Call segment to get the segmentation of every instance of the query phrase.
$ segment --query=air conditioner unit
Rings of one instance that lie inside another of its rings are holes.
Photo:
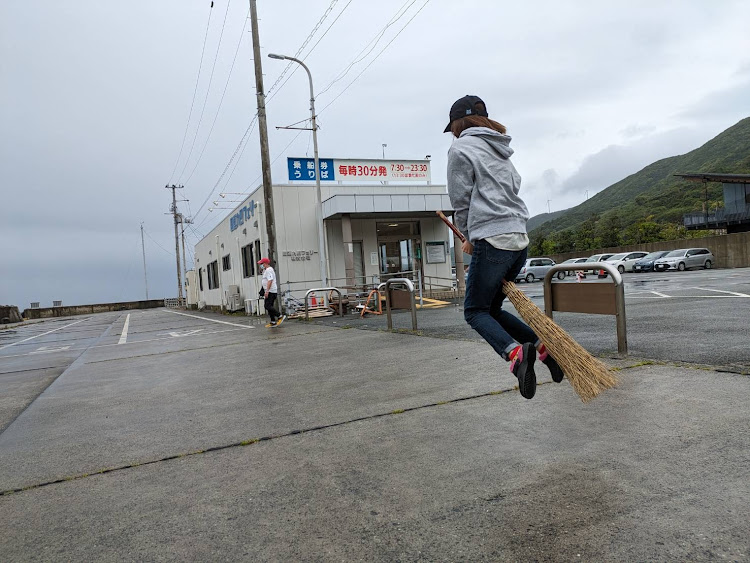
[[[235,311],[239,310],[243,308],[241,297],[239,294],[229,294],[227,302],[227,309],[230,311]]]
[[[227,291],[228,295],[239,295],[240,293],[240,289],[238,285],[229,285]]]
[[[205,309],[206,305],[206,302],[204,301],[198,301],[198,309],[201,310]]]

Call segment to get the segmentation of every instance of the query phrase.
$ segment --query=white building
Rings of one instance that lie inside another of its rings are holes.
[[[328,285],[341,288],[342,292],[367,289],[395,274],[422,282],[425,290],[450,290],[453,282],[449,237],[453,236],[449,229],[435,214],[439,210],[451,215],[452,210],[445,186],[430,184],[429,161],[339,160],[321,159],[321,190]],[[263,305],[258,298],[261,276],[256,262],[268,255],[263,190],[262,185],[237,205],[195,248],[195,270],[189,274],[188,304],[233,310],[244,308],[246,299],[254,309]],[[302,298],[308,289],[321,287],[316,196],[312,159],[289,159],[289,183],[272,185],[278,262],[275,266],[279,281],[279,295],[290,289],[295,298]]]

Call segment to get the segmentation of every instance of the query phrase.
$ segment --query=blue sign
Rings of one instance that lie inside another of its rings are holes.
[[[230,218],[230,231],[236,230],[239,226],[243,225],[246,220],[249,221],[251,217],[254,217],[255,207],[256,209],[256,204],[253,199],[247,205],[243,207],[235,214]]]
[[[314,181],[315,177],[314,158],[288,158],[288,173],[289,181]],[[334,159],[319,159],[320,181],[335,181]]]

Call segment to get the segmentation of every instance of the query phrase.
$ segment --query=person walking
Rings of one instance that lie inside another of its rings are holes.
[[[286,316],[281,316],[275,305],[278,294],[278,286],[275,271],[270,262],[270,258],[264,257],[257,262],[262,271],[261,290],[264,301],[264,306],[270,317],[270,326],[276,326],[282,323]]]
[[[536,392],[536,376],[534,367],[537,351],[556,382],[562,381],[564,373],[531,328],[518,317],[502,309],[505,294],[501,291],[504,280],[513,281],[526,260],[529,241],[526,231],[526,225],[529,215],[526,205],[519,195],[521,178],[510,159],[514,151],[508,146],[511,140],[504,125],[490,119],[484,102],[478,96],[468,95],[456,101],[449,111],[449,123],[443,132],[451,132],[455,138],[448,153],[447,182],[449,195],[454,211],[454,224],[467,238],[461,248],[472,257],[466,285],[464,316],[467,323],[483,337],[501,357],[510,363],[510,370],[518,378],[520,394],[530,400]]]

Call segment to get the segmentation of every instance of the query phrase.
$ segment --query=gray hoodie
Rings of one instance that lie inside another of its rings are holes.
[[[484,127],[473,127],[463,131],[458,139],[454,141],[448,153],[447,184],[450,200],[455,211],[454,220],[456,225],[472,242],[500,234],[513,233],[526,233],[526,225],[529,215],[526,205],[518,195],[522,179],[509,159],[514,151],[508,146],[512,137]]]

